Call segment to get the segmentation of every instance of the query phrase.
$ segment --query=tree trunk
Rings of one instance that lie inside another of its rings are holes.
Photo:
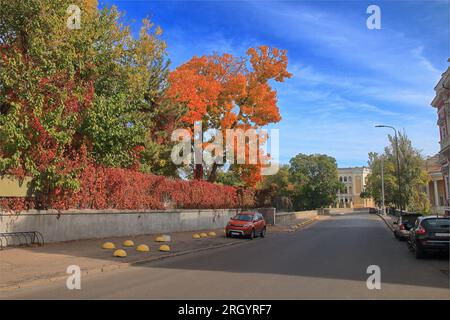
[[[218,167],[217,163],[214,163],[208,179],[209,182],[215,182],[217,178],[217,171]]]
[[[201,164],[196,164],[194,170],[194,179],[199,180],[203,180],[203,165]]]

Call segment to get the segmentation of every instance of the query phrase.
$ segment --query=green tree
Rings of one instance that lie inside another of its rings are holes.
[[[161,38],[162,31],[145,19],[137,39],[132,37],[129,28],[121,23],[121,13],[114,7],[98,10],[96,0],[0,0],[0,174],[32,177],[35,193],[46,193],[58,188],[77,188],[76,172],[83,169],[69,167],[70,160],[76,160],[85,149],[90,160],[105,166],[132,167],[148,172],[175,174],[175,167],[169,162],[161,159],[170,152],[167,132],[175,126],[183,111],[175,104],[169,104],[165,97],[167,87],[168,65],[166,54],[166,45]],[[69,29],[66,24],[69,17],[67,10],[73,3],[81,9],[81,29]]]
[[[384,173],[385,202],[387,206],[391,205],[395,203],[395,197],[398,189],[397,178],[397,173],[396,162],[388,161],[387,160],[384,154],[380,155],[374,152],[370,152],[369,157],[368,164],[371,170],[371,174],[368,175],[367,180],[365,196],[372,197],[377,204],[381,206],[382,202],[382,198],[381,167],[383,161]]]
[[[398,143],[400,168],[398,169],[395,137],[389,136],[390,145],[385,148],[383,155],[375,153],[369,153],[369,159],[368,164],[372,171],[368,177],[367,190],[377,203],[381,205],[381,160],[383,160],[384,166],[385,204],[412,211],[429,212],[429,204],[425,193],[423,190],[429,180],[429,176],[424,168],[424,159],[419,150],[413,147],[411,141],[405,133],[400,133],[398,137]],[[400,181],[400,190],[398,186]]]
[[[291,177],[289,169],[289,165],[281,165],[277,173],[273,175],[268,175],[263,177],[262,181],[258,185],[257,199],[261,206],[273,206],[282,211],[291,211],[293,208],[292,202],[294,194],[294,185],[291,181]]]
[[[222,169],[218,169],[217,178],[216,182],[226,185],[234,186],[239,187],[243,187],[245,186],[245,182],[243,181],[241,176],[239,175],[239,171],[235,170],[225,170],[221,168]]]
[[[290,168],[289,165],[281,165],[277,173],[273,175],[264,176],[260,186],[261,189],[272,189],[276,190],[276,195],[281,196],[292,197],[294,188],[294,185],[291,180]]]
[[[326,155],[317,154],[311,155],[299,154],[290,160],[290,177],[291,181],[294,185],[294,205],[297,210],[306,210],[329,206],[336,201],[337,190],[341,189],[343,185],[339,182],[338,175],[337,164],[335,159]]]

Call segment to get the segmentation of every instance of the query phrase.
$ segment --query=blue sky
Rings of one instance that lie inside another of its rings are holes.
[[[269,126],[280,130],[280,160],[284,163],[298,153],[324,153],[335,157],[340,167],[366,165],[368,151],[381,151],[387,143],[387,129],[374,129],[375,124],[389,124],[407,132],[414,146],[422,150],[425,156],[437,153],[439,149],[436,110],[429,105],[434,96],[434,87],[448,65],[449,11],[448,1],[293,1],[210,1],[100,0],[101,4],[113,4],[126,12],[125,21],[137,32],[142,18],[148,17],[163,29],[172,69],[196,55],[226,52],[243,56],[248,48],[264,44],[288,50],[289,70],[295,76],[281,84],[275,84],[278,92],[280,109],[283,119],[279,124]],[[381,7],[381,30],[370,30],[366,27],[367,7],[375,3]]]

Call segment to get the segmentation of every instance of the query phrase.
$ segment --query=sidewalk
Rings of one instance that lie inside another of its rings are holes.
[[[41,247],[31,247],[9,248],[0,251],[0,290],[8,290],[24,286],[28,286],[40,283],[44,281],[52,281],[68,277],[66,270],[69,265],[78,265],[83,274],[102,272],[128,267],[132,265],[213,248],[244,243],[249,240],[234,238],[226,238],[223,229],[171,233],[171,242],[155,242],[156,235],[146,235],[134,237],[122,237],[102,239],[85,240],[47,244]],[[134,240],[135,247],[126,248],[127,257],[123,258],[113,257],[113,250],[107,250],[100,248],[104,242],[113,242],[118,249],[123,248],[122,243],[128,239]],[[275,234],[288,231],[290,226],[268,226],[268,238]],[[198,239],[191,238],[194,233],[208,232],[214,230],[218,236]],[[150,248],[150,252],[137,252],[134,248],[140,244],[147,244]],[[168,244],[172,252],[160,252],[158,247],[163,244]]]
[[[394,224],[393,224],[395,217],[394,217],[390,215],[386,215],[378,214],[378,215],[386,224],[391,231],[395,230],[394,229]]]

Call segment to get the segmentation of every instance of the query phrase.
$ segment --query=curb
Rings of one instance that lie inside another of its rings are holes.
[[[291,229],[287,232],[293,232],[301,230],[306,226],[315,222],[320,219],[319,218],[318,216],[313,218],[312,218],[301,223],[295,225],[299,226],[295,229]]]
[[[379,214],[376,215],[381,218],[385,223],[390,230],[390,231],[394,232],[394,228],[393,227],[387,220],[386,218],[385,220],[385,217]]]

